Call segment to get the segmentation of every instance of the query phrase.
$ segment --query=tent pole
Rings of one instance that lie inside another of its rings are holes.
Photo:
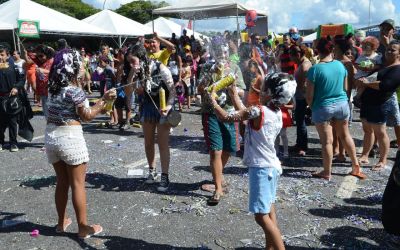
[[[155,32],[154,23],[154,16],[152,11],[152,28],[153,34]]]
[[[121,36],[118,37],[119,44],[119,48],[123,47],[122,46],[121,40]]]
[[[17,35],[16,34],[17,38],[17,43],[18,51],[21,51],[21,49],[20,42],[21,44],[19,36]]]
[[[12,29],[13,41],[14,46],[14,50],[17,50],[17,47],[15,37],[15,31],[16,30]]]
[[[239,48],[240,45],[240,35],[241,37],[240,33],[239,20],[238,5],[237,8],[236,18],[237,26],[237,44]]]

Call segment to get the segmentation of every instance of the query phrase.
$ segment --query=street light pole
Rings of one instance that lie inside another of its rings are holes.
[[[105,5],[107,0],[104,0],[103,5],[103,11],[105,9]]]
[[[371,0],[369,0],[369,10],[368,23],[368,27],[370,27],[371,15]]]

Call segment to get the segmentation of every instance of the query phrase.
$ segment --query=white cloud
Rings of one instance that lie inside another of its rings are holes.
[[[279,32],[286,32],[290,26],[296,26],[299,28],[316,28],[319,24],[332,23],[350,23],[357,27],[367,26],[369,23],[369,4],[371,1],[371,17],[370,24],[377,24],[385,19],[390,18],[395,19],[397,24],[400,24],[400,14],[399,3],[397,3],[398,8],[396,10],[395,2],[400,0],[303,0],[299,1],[295,0],[238,0],[248,6],[267,12],[269,16],[269,29]],[[214,20],[196,21],[196,29],[203,30],[220,30],[231,29],[233,30],[237,27],[234,19],[223,19],[217,22]],[[115,9],[121,5],[133,1],[131,0],[106,0],[106,8]],[[104,0],[84,0],[84,2],[90,3],[98,8],[102,8]],[[178,4],[183,0],[165,0],[171,4]],[[243,27],[244,20],[241,21]]]

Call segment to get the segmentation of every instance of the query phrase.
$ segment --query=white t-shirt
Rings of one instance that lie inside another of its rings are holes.
[[[381,65],[382,63],[382,55],[379,54],[375,52],[368,56],[362,55],[358,57],[356,61],[354,62],[357,64],[359,64],[364,61],[370,61],[375,65]],[[361,77],[366,77],[372,74],[374,72],[368,72],[360,70],[358,70],[354,77],[356,79],[363,78]]]
[[[262,125],[259,130],[255,130],[252,125],[253,121],[250,119],[249,126],[246,126],[245,137],[244,153],[243,160],[244,165],[248,167],[252,167],[267,168],[267,167],[276,168],[282,174],[282,169],[281,164],[278,157],[277,157],[274,145],[275,145],[275,140],[280,132],[282,127],[282,114],[280,110],[274,111],[270,109],[265,106],[261,106],[262,108],[261,114],[263,119],[261,121]]]

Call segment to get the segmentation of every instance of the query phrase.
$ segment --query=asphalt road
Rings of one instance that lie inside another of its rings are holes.
[[[172,151],[170,177],[172,184],[169,192],[165,194],[158,193],[155,185],[144,185],[144,176],[147,171],[141,128],[133,128],[124,132],[97,126],[105,117],[84,125],[85,136],[90,153],[90,159],[87,177],[88,215],[89,223],[99,223],[105,228],[103,233],[84,241],[76,237],[77,227],[75,221],[65,234],[57,235],[54,230],[57,219],[54,201],[55,173],[48,163],[43,148],[44,118],[39,114],[31,121],[35,129],[35,138],[31,143],[21,142],[19,152],[13,154],[7,150],[0,153],[0,249],[233,249],[262,249],[265,241],[263,233],[247,210],[248,185],[246,168],[242,165],[240,157],[231,157],[224,174],[230,184],[229,193],[217,207],[210,207],[205,204],[209,194],[200,190],[201,184],[210,179],[209,160],[202,134],[200,116],[194,112],[185,112],[181,125],[174,129],[171,138]],[[314,127],[309,126],[311,151],[304,158],[292,157],[284,161],[284,171],[279,183],[277,208],[279,225],[283,235],[287,249],[383,249],[386,237],[380,221],[382,195],[391,169],[376,173],[371,171],[371,166],[364,167],[369,179],[362,181],[345,175],[350,169],[350,163],[334,164],[332,181],[312,179],[310,174],[321,166],[321,152],[318,137]],[[357,146],[361,146],[362,132],[360,122],[354,122],[350,128]],[[289,128],[289,145],[294,145],[296,128]],[[68,213],[75,220],[71,201],[68,202]],[[35,229],[39,231],[39,237],[33,237],[29,234]],[[392,149],[389,157],[394,157],[396,151]],[[389,135],[393,139],[393,131],[389,128]],[[372,165],[378,159],[370,159]]]

